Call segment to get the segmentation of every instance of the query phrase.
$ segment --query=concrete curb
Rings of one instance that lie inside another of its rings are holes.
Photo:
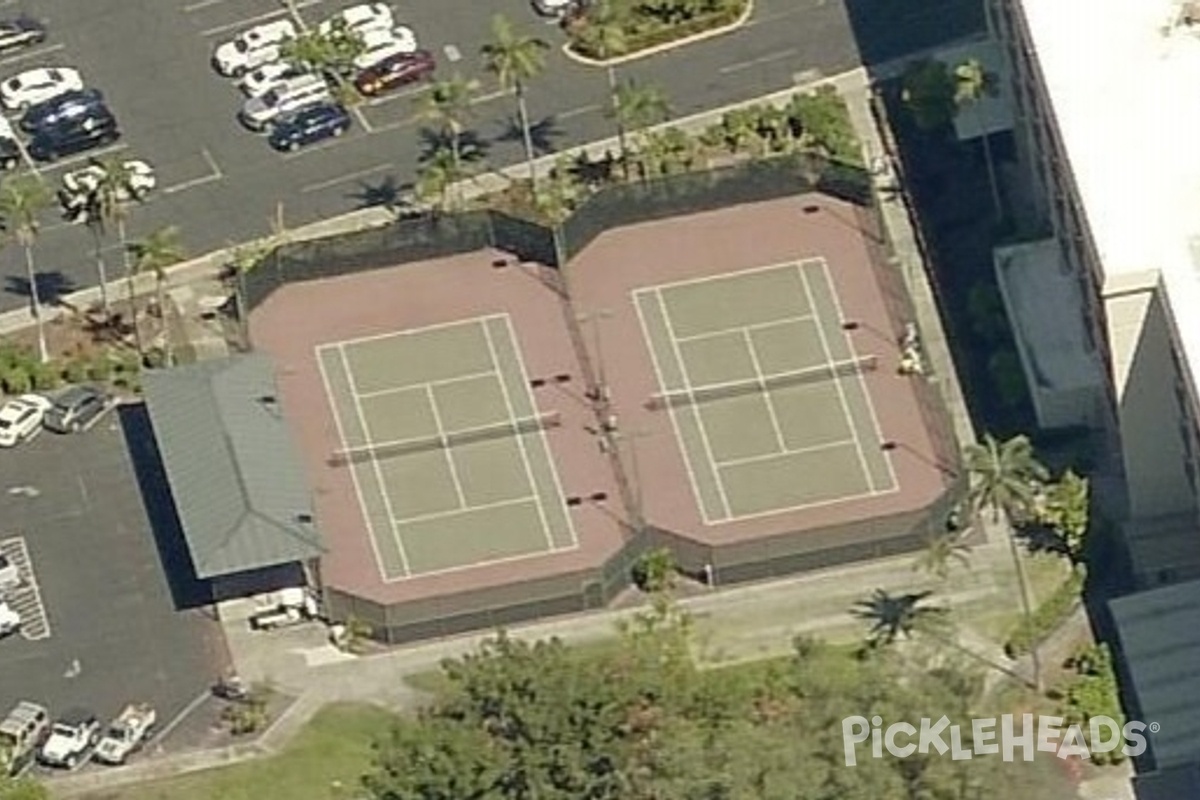
[[[749,0],[741,15],[732,23],[700,32],[696,34],[649,47],[638,51],[609,59],[602,60],[592,59],[574,52],[569,41],[561,47],[565,58],[585,66],[605,68],[612,67],[649,57],[731,33],[743,27],[752,16],[755,4],[753,0]]]

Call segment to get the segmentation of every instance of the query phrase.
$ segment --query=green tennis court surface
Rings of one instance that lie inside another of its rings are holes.
[[[578,544],[546,438],[558,418],[537,411],[508,315],[499,315],[319,346],[317,355],[341,439],[341,449],[329,455],[329,464],[350,470],[384,581],[389,581],[574,548]]]
[[[661,389],[647,404],[671,416],[704,521],[709,524],[799,509],[825,503],[895,491],[898,486],[880,431],[863,373],[876,367],[875,356],[857,354],[842,328],[840,305],[824,259],[811,260],[636,290],[634,297]]]

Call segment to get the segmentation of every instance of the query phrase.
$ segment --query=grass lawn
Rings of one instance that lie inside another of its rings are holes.
[[[323,708],[281,754],[273,757],[130,787],[118,792],[104,792],[104,798],[115,800],[282,800],[332,800],[355,797],[360,776],[369,769],[372,743],[395,716],[375,706],[340,704]]]

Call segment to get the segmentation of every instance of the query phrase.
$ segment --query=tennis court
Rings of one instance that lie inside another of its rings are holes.
[[[342,446],[328,457],[331,466],[350,470],[383,580],[391,581],[572,549],[578,545],[547,440],[559,421],[556,413],[538,413],[509,315],[492,315],[458,322],[321,345],[315,349]]]
[[[715,524],[896,491],[898,485],[863,374],[878,367],[875,354],[858,354],[841,325],[840,303],[825,259],[812,259],[635,290],[634,299],[658,378],[659,390],[646,404],[671,416],[704,523]]]

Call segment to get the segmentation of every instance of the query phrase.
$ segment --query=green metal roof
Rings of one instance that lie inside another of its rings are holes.
[[[1181,767],[1200,761],[1200,579],[1144,591],[1110,601],[1109,605],[1119,638],[1119,652],[1127,679],[1126,691],[1137,708],[1132,710],[1143,723],[1159,723],[1162,729],[1156,734],[1147,732],[1152,760],[1158,771]]]
[[[311,501],[298,453],[282,413],[270,359],[257,353],[145,373],[143,381],[144,395],[177,512],[198,578],[207,578],[308,559],[323,553],[321,538],[313,523]]]

